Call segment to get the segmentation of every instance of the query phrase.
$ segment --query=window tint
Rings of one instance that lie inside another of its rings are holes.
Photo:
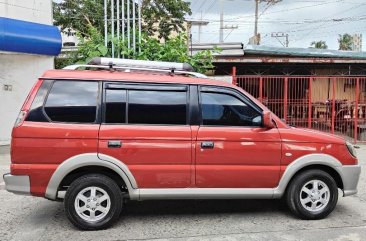
[[[52,84],[52,80],[44,80],[41,87],[40,87],[30,109],[29,113],[26,119],[26,121],[43,122],[49,122],[43,111],[43,106],[45,99]]]
[[[52,121],[61,122],[70,122],[87,123],[91,123],[95,122],[96,116],[96,111],[98,91],[98,82],[68,81],[56,81],[52,87],[45,105],[45,111],[46,113]]]
[[[182,92],[176,91],[160,91],[138,90],[128,90],[128,123],[143,124],[186,124],[187,102],[187,93],[183,91]]]
[[[255,110],[237,98],[233,96],[227,94],[215,93],[201,93],[202,101],[201,100],[202,109],[202,113],[203,125],[209,125],[232,126],[261,126],[261,115]]]
[[[125,123],[126,121],[126,90],[107,89],[106,92],[106,106],[105,119],[105,123]]]

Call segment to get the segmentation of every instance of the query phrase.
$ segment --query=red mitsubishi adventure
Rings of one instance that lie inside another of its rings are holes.
[[[119,218],[124,200],[173,199],[241,199],[248,198],[285,199],[291,211],[301,219],[321,219],[330,214],[337,204],[339,188],[345,196],[355,195],[361,170],[353,146],[340,137],[310,130],[294,128],[286,125],[253,97],[236,86],[223,82],[205,79],[199,74],[190,72],[191,68],[185,64],[98,58],[89,66],[70,66],[66,69],[48,71],[38,80],[25,102],[16,121],[12,134],[11,153],[11,173],[4,175],[7,190],[14,193],[43,197],[52,200],[63,200],[67,217],[78,228],[88,230],[102,229],[111,225]]]

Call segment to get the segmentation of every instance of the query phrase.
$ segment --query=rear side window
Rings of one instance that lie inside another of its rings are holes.
[[[44,108],[46,113],[51,120],[57,122],[86,123],[94,123],[96,119],[96,115],[98,95],[98,82],[74,81],[56,81],[53,85],[51,90],[49,94]]]
[[[105,123],[125,123],[126,121],[126,106],[127,92],[126,90],[112,89],[107,89],[106,92],[105,119]]]
[[[166,91],[144,90],[128,90],[128,123],[139,124],[164,124],[181,125],[186,124],[187,120],[187,93],[178,91]]]
[[[105,123],[138,124],[177,125],[185,125],[187,122],[187,91],[163,90],[135,90],[113,89],[107,89],[105,93]]]

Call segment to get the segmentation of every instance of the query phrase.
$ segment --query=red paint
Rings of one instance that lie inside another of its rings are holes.
[[[263,102],[263,79],[264,78],[260,77],[259,84],[259,101],[262,102]]]
[[[191,186],[192,144],[192,136],[190,126],[165,126],[143,125],[106,125],[102,124],[100,128],[99,139],[99,153],[108,155],[120,160],[127,165],[137,181],[137,185],[142,188],[163,187],[175,187],[175,188]],[[107,147],[108,140],[120,140],[122,144],[122,148],[117,148],[113,149]]]
[[[334,134],[335,128],[335,115],[336,109],[335,105],[336,93],[336,79],[334,78],[332,78],[333,94],[332,102],[331,123],[331,133]]]
[[[281,156],[281,141],[279,133],[277,129],[253,128],[229,127],[201,127],[198,132],[196,148],[196,169],[197,181],[196,185],[199,187],[240,187],[244,188],[249,187],[275,187],[278,183],[279,171]],[[213,141],[215,145],[213,149],[202,149],[200,145],[204,141]]]
[[[284,80],[284,113],[283,111],[284,115],[284,119],[286,123],[287,120],[287,116],[288,100],[288,78],[287,76]]]
[[[135,178],[140,188],[185,188],[189,187],[244,188],[272,188],[277,186],[281,176],[289,164],[301,156],[313,153],[323,153],[331,155],[339,160],[345,165],[352,165],[358,161],[349,154],[342,138],[319,132],[289,127],[282,122],[277,116],[273,115],[278,128],[269,129],[261,128],[226,127],[139,125],[71,124],[31,122],[26,121],[14,129],[12,134],[11,171],[12,175],[30,175],[31,193],[36,196],[43,196],[52,175],[59,165],[69,158],[84,153],[101,153],[112,156],[127,165]],[[264,110],[268,110],[265,106],[240,88],[224,82],[202,79],[156,74],[147,74],[101,71],[75,71],[59,70],[46,72],[44,77],[49,78],[100,80],[109,80],[134,82],[179,83],[224,86],[236,89],[244,94]],[[22,110],[28,111],[42,81],[40,80],[35,85],[24,104]],[[122,148],[115,149],[106,147],[109,140],[121,140]],[[204,141],[214,141],[214,149],[202,149],[200,143]],[[285,83],[285,115],[287,111],[287,77]],[[294,153],[291,157],[284,157],[286,152]]]
[[[233,66],[232,71],[232,83],[233,85],[237,85],[236,72],[236,68],[237,67]]]
[[[356,96],[355,107],[354,107],[356,111],[354,111],[354,139],[354,143],[357,143],[357,139],[358,131],[357,133],[358,125],[358,118],[359,112],[358,108],[359,104],[359,78],[357,78],[356,81]],[[353,115],[353,113],[350,114]]]
[[[312,122],[311,124],[312,120],[312,86],[313,78],[309,78],[309,82],[308,97],[308,128],[310,129],[312,126]]]

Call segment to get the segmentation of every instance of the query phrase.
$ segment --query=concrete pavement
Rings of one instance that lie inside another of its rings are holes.
[[[327,219],[315,221],[305,221],[294,218],[279,200],[210,200],[188,201],[157,201],[131,202],[127,203],[118,223],[108,230],[92,232],[85,232],[75,229],[67,220],[63,210],[63,203],[32,197],[15,195],[0,189],[0,240],[92,240],[186,240],[312,240],[365,240],[366,234],[366,177],[365,173],[366,159],[366,146],[362,146],[357,152],[363,169],[357,195],[345,198],[341,197],[335,210]],[[9,169],[9,156],[5,150],[0,156],[0,169],[1,175]]]

